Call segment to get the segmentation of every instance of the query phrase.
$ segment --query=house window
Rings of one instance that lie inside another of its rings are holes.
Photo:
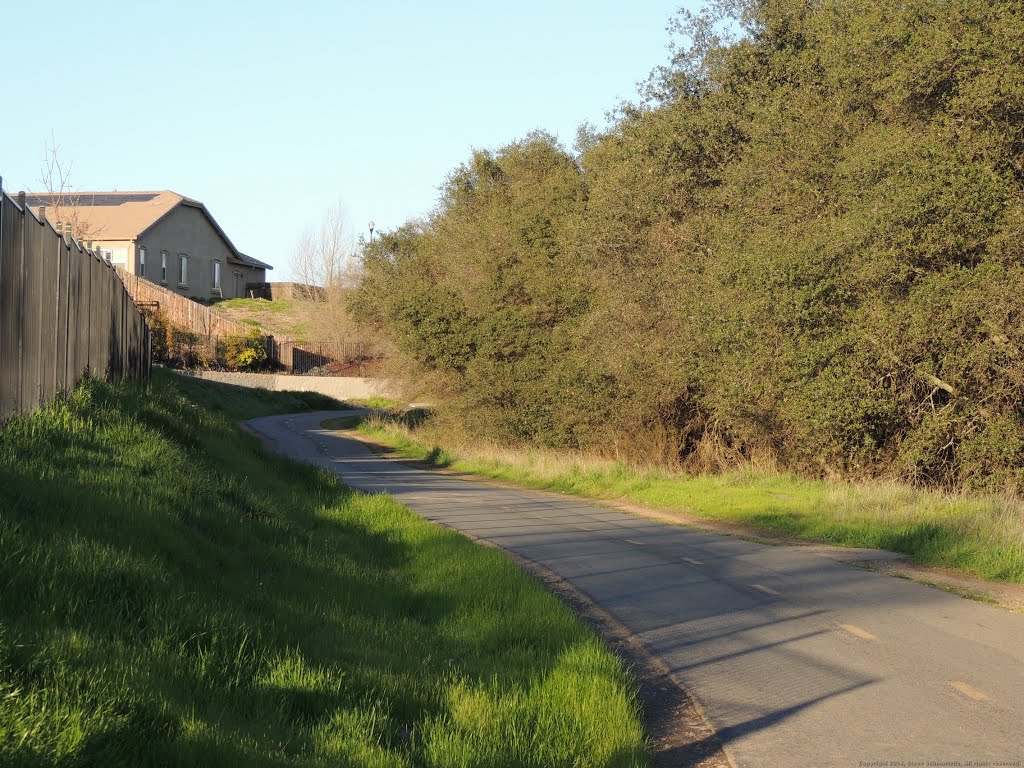
[[[139,257],[139,275],[144,277],[146,272],[146,247],[138,247]]]
[[[128,247],[116,247],[109,250],[109,260],[113,265],[118,266],[126,267],[128,259]]]
[[[187,260],[188,258],[186,254],[178,254],[178,285],[183,287],[187,285],[188,272],[187,267]]]
[[[167,284],[168,256],[167,251],[161,251],[161,281],[163,284]]]
[[[216,260],[212,262],[213,290],[218,293],[222,291],[221,280],[221,262]]]

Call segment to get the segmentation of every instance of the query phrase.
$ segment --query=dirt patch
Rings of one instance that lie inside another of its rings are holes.
[[[324,365],[322,370],[332,375],[354,377],[380,377],[385,362],[378,358],[360,358],[355,360],[343,361],[333,361]]]
[[[911,580],[957,594],[963,597],[989,603],[1024,615],[1024,585],[998,583],[975,578],[946,569],[924,566],[904,561],[882,561],[860,562],[851,561],[851,564],[871,570]]]

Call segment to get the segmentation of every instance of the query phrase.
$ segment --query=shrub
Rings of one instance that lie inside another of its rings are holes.
[[[170,353],[174,343],[174,329],[164,313],[158,309],[143,309],[144,319],[151,330],[151,347],[154,360],[165,363],[169,361]]]
[[[233,334],[224,338],[224,348],[225,362],[228,367],[240,370],[256,370],[265,366],[268,360],[266,337],[261,334],[258,329],[255,328],[244,334]]]
[[[608,452],[635,460],[704,468],[766,457],[807,475],[897,475],[920,483],[1024,489],[1024,267],[1024,88],[1024,21],[1019,0],[814,1],[708,2],[709,14],[733,8],[735,18],[680,19],[695,47],[681,47],[649,83],[648,103],[624,106],[605,135],[582,133],[576,155],[540,133],[494,151],[478,151],[450,175],[431,218],[383,234],[363,252],[364,279],[352,302],[360,321],[381,330],[421,381],[431,381],[434,399],[478,436]]]

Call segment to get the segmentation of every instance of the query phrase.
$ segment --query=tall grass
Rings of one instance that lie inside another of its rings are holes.
[[[414,427],[397,418],[379,417],[362,422],[360,430],[394,448],[403,456],[478,475],[534,487],[600,499],[624,499],[666,511],[681,512],[711,520],[728,521],[787,536],[844,546],[888,549],[905,553],[916,563],[946,567],[986,579],[1024,583],[1024,504],[1020,499],[992,494],[942,493],[891,482],[844,483],[809,480],[771,471],[744,469],[717,475],[688,475],[566,452],[504,446],[470,439],[426,421]]]
[[[630,766],[647,763],[637,705],[621,665],[570,613],[500,554],[425,522],[386,497],[353,494],[327,473],[268,455],[229,422],[248,407],[216,386],[159,373],[151,392],[137,384],[85,381],[68,400],[0,429],[0,764],[7,766],[75,765]],[[275,407],[270,392],[249,403],[249,415]],[[284,409],[310,407],[285,395],[275,405]]]

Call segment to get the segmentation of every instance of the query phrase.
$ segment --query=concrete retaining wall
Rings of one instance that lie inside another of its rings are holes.
[[[388,397],[400,397],[396,387],[391,386],[388,380],[371,378],[316,376],[231,372],[197,371],[174,371],[178,374],[232,385],[266,389],[276,391],[314,391],[341,400],[356,398],[368,398],[374,395]]]

